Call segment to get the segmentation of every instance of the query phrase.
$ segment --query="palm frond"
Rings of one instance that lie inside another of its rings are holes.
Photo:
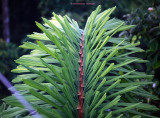
[[[110,20],[110,14],[114,11],[115,7],[109,9],[102,12],[100,12],[101,7],[99,5],[96,10],[92,12],[88,19],[84,30],[79,28],[77,22],[67,16],[60,16],[53,13],[54,17],[50,20],[43,18],[44,24],[36,23],[37,26],[41,29],[43,33],[35,33],[27,36],[37,41],[37,43],[27,42],[20,46],[22,48],[31,49],[31,53],[29,55],[25,55],[16,60],[16,63],[21,64],[16,68],[11,71],[20,74],[13,80],[14,86],[31,104],[44,118],[83,118],[109,118],[113,117],[122,118],[120,117],[127,118],[127,116],[134,117],[147,117],[156,118],[153,116],[145,114],[144,110],[159,110],[155,106],[143,103],[143,98],[149,98],[157,100],[158,98],[146,91],[143,86],[153,83],[148,80],[153,77],[152,75],[146,75],[145,73],[136,71],[131,64],[136,63],[143,63],[148,61],[130,56],[133,54],[144,51],[137,46],[141,43],[138,42],[130,44],[129,39],[123,38],[118,38],[114,37],[118,32],[132,28],[132,25],[128,26],[122,21],[114,18]],[[23,105],[20,104],[14,96],[10,96],[3,99],[6,104],[11,105],[10,109],[6,109],[1,112],[0,115],[8,118],[17,116],[25,118],[29,118],[31,114],[27,112]],[[145,82],[141,81],[142,78],[149,79]],[[120,51],[125,49],[125,52]],[[122,75],[118,72],[124,73]]]

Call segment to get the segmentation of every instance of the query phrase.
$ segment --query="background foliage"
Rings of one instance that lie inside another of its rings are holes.
[[[121,36],[123,36],[131,38],[131,42],[138,41],[138,39],[141,43],[140,47],[146,51],[140,55],[138,56],[149,61],[146,65],[139,65],[138,69],[139,68],[140,68],[144,71],[145,71],[149,74],[154,74],[154,77],[152,81],[154,81],[155,85],[154,83],[153,87],[148,88],[152,93],[159,96],[160,98],[160,73],[159,75],[160,67],[160,5],[160,1],[156,0],[158,1],[149,1],[144,3],[143,6],[143,7],[135,9],[132,13],[123,16],[127,17],[126,18],[126,24],[135,25],[137,26],[127,32],[125,32],[121,33]],[[158,105],[159,105],[159,102],[157,101],[150,101]]]

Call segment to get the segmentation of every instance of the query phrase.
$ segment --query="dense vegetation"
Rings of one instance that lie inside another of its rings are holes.
[[[24,55],[15,61],[20,65],[11,72],[20,73],[12,82],[15,83],[15,89],[18,90],[40,115],[44,118],[78,118],[108,118],[115,117],[119,118],[124,117],[124,118],[131,117],[144,117],[157,118],[145,112],[148,110],[160,110],[156,107],[145,103],[144,98],[149,97],[154,100],[158,100],[158,98],[145,90],[143,86],[153,83],[147,80],[148,79],[152,78],[152,75],[146,75],[145,73],[134,70],[133,63],[144,63],[147,61],[133,56],[131,54],[144,51],[136,46],[141,42],[132,42],[131,44],[127,38],[117,38],[113,36],[118,32],[127,30],[135,26],[133,25],[125,25],[124,22],[115,18],[110,18],[110,14],[114,11],[115,7],[109,9],[101,12],[101,8],[99,5],[96,10],[92,12],[88,19],[84,29],[79,28],[77,22],[71,19],[66,15],[63,17],[54,13],[54,17],[50,20],[43,18],[44,23],[43,25],[37,22],[35,23],[44,33],[36,33],[29,35],[29,37],[37,40],[37,43],[27,42],[20,46],[21,47],[27,49],[32,49],[31,53],[27,55]],[[33,111],[29,113],[27,111],[32,111],[23,104],[23,101],[21,105],[15,98],[18,94],[13,88],[9,88],[14,90],[14,94],[3,99],[4,103],[1,107],[1,118],[6,117],[10,118],[15,117],[23,118],[31,116]],[[4,106],[5,103],[11,107]],[[122,53],[120,50],[126,50]],[[146,80],[142,81],[144,77]],[[37,113],[32,114],[36,115]]]
[[[54,11],[58,14],[64,15],[66,14],[70,17],[74,19],[78,22],[80,28],[83,28],[90,13],[96,8],[98,4],[102,4],[102,11],[110,7],[117,6],[117,8],[112,16],[116,16],[118,18],[125,20],[127,25],[137,25],[130,30],[122,32],[119,37],[123,38],[126,37],[130,38],[128,42],[135,42],[140,41],[140,47],[145,51],[131,56],[138,56],[138,57],[149,61],[145,64],[138,64],[130,65],[143,72],[154,75],[149,81],[154,82],[154,86],[150,85],[145,85],[145,90],[159,97],[160,97],[159,89],[160,87],[159,81],[160,61],[159,63],[160,57],[160,51],[159,47],[160,43],[159,38],[160,33],[159,32],[160,12],[159,14],[160,4],[160,0],[143,0],[145,1],[137,0],[131,0],[127,1],[121,0],[113,0],[112,2],[109,0],[104,1],[102,0],[96,1],[90,0],[84,2],[91,2],[97,3],[95,5],[85,6],[76,6],[70,4],[73,2],[83,2],[85,1],[79,0],[33,0],[21,1],[12,0],[9,1],[10,19],[10,25],[11,35],[10,33],[11,42],[8,44],[3,40],[2,35],[2,28],[1,22],[0,24],[0,72],[4,74],[10,81],[17,75],[9,71],[16,67],[16,62],[12,61],[24,54],[28,54],[30,52],[23,49],[18,48],[18,45],[23,44],[21,43],[25,41],[36,42],[26,37],[26,35],[33,32],[33,31],[38,32],[40,31],[35,25],[34,21],[41,21],[40,17],[43,16],[50,19],[52,11]],[[5,96],[9,94],[4,86],[0,82],[0,90],[3,91],[0,96],[0,98],[4,98]],[[147,97],[144,101],[155,105],[160,108],[158,100],[154,100],[149,97]],[[2,21],[2,16],[0,13],[0,22]],[[118,53],[124,53],[125,50],[122,50]],[[159,116],[157,111],[155,112],[156,116]],[[125,74],[121,71],[119,71],[120,74]],[[118,34],[114,35],[118,37]],[[143,79],[146,81],[146,78]],[[151,9],[147,8],[153,8]]]

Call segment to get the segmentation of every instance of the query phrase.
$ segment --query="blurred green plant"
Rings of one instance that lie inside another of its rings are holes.
[[[122,32],[120,35],[120,37],[125,37],[130,38],[132,43],[136,41],[140,41],[141,43],[140,47],[146,51],[137,56],[144,59],[149,60],[149,62],[142,66],[140,65],[137,66],[145,71],[149,74],[154,74],[154,77],[152,81],[154,81],[154,83],[152,87],[147,88],[151,91],[150,92],[156,95],[160,96],[160,53],[160,0],[155,1],[153,0],[150,1],[145,3],[145,5],[141,8],[135,10],[130,14],[124,15],[125,18],[126,16],[126,24],[131,25],[135,25],[137,26],[127,31]],[[150,101],[149,99],[149,102],[152,102],[159,107],[160,107],[160,102],[156,101]]]
[[[11,69],[15,68],[17,65],[17,64],[13,61],[19,57],[19,51],[20,49],[16,44],[12,43],[8,43],[1,39],[0,40],[0,72],[8,77],[8,73],[9,74]]]
[[[145,12],[139,9],[138,9],[133,13],[129,15],[126,23],[129,24],[136,25],[136,27],[132,29],[127,32],[129,37],[132,37],[132,42],[139,40],[141,41],[141,48],[145,49],[146,50],[145,55],[142,56],[148,60],[150,60],[150,63],[147,64],[149,64],[147,70],[148,72],[152,70],[152,69],[155,70],[159,68],[160,66],[160,38],[159,40],[160,34],[160,6],[159,6],[155,8],[148,8]]]

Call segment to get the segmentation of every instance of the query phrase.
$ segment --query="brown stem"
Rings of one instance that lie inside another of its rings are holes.
[[[79,73],[79,91],[78,96],[79,94],[79,107],[78,105],[79,113],[79,118],[83,118],[84,111],[83,106],[83,98],[84,100],[83,89],[84,85],[83,80],[83,34],[82,32],[81,45],[80,55],[80,59],[79,63],[80,61],[79,71],[80,75]]]

